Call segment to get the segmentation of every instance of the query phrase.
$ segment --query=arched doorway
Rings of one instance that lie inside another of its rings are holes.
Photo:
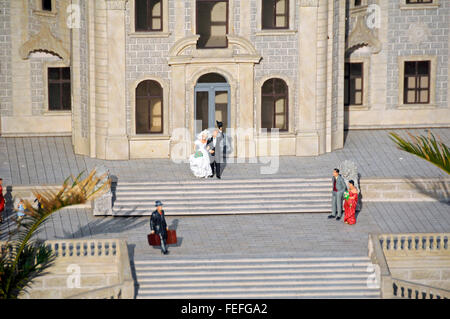
[[[203,130],[216,127],[216,121],[223,122],[224,132],[230,122],[230,86],[227,81],[222,75],[215,73],[209,73],[200,77],[197,82],[195,88],[195,135],[196,135]]]

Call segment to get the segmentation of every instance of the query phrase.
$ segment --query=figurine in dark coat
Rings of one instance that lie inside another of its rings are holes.
[[[167,247],[167,243],[166,245],[168,227],[166,222],[164,212],[162,209],[162,205],[164,205],[159,200],[155,202],[156,209],[152,214],[150,220],[150,226],[151,232],[152,234],[156,233],[160,237],[161,243],[161,253],[165,254],[165,255],[169,253]]]

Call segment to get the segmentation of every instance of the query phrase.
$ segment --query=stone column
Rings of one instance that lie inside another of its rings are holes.
[[[122,160],[129,158],[129,146],[126,128],[126,69],[125,56],[126,52],[125,39],[125,8],[127,0],[106,0],[106,21],[107,25],[106,29],[107,45],[107,105],[108,115],[107,113],[108,124],[107,135],[105,141],[105,159]]]
[[[237,158],[254,158],[256,155],[256,147],[254,137],[253,113],[254,107],[254,63],[243,63],[239,65],[239,78],[238,82],[239,88],[239,96],[235,96],[239,101],[239,111],[237,115],[237,121],[238,119],[236,130],[237,136]]]
[[[316,116],[317,112],[317,99],[316,95],[317,89],[317,29],[318,7],[318,0],[312,1],[301,0],[299,11],[299,30],[298,34],[299,40],[299,86],[298,90],[299,94],[299,112],[296,136],[296,156],[315,156],[319,154],[319,136],[317,130]]]
[[[186,159],[192,151],[191,143],[194,139],[189,133],[189,126],[186,120],[186,109],[188,104],[186,100],[186,64],[176,64],[171,66],[171,85],[170,90],[171,108],[169,113],[170,121],[169,134],[171,135],[170,156],[172,160],[179,160]]]
[[[29,39],[28,24],[29,1],[22,0],[10,1],[11,31],[11,39],[12,61],[11,65],[12,69],[12,116],[15,117],[32,116],[31,86],[30,80],[31,78],[31,68],[29,59],[23,60],[19,53],[19,48]]]

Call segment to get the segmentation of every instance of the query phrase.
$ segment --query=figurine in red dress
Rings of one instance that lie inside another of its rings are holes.
[[[344,216],[344,222],[350,225],[352,225],[356,223],[356,221],[355,212],[358,199],[358,192],[355,186],[354,185],[354,181],[350,179],[349,184],[349,194],[348,199],[345,199],[344,206],[345,215]]]

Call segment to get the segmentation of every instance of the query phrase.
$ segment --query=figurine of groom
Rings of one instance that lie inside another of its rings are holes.
[[[210,148],[209,153],[210,163],[212,172],[211,179],[215,174],[218,179],[221,179],[221,163],[223,163],[224,151],[223,153],[224,148],[223,124],[222,122],[216,121],[218,129],[213,132],[212,137],[208,140],[207,144]]]
[[[347,187],[343,177],[339,174],[339,169],[335,168],[333,171],[332,184],[333,182],[332,197],[332,214],[328,216],[329,219],[334,218],[336,218],[336,220],[340,220],[342,216],[343,212],[342,206],[343,200],[343,195]]]

